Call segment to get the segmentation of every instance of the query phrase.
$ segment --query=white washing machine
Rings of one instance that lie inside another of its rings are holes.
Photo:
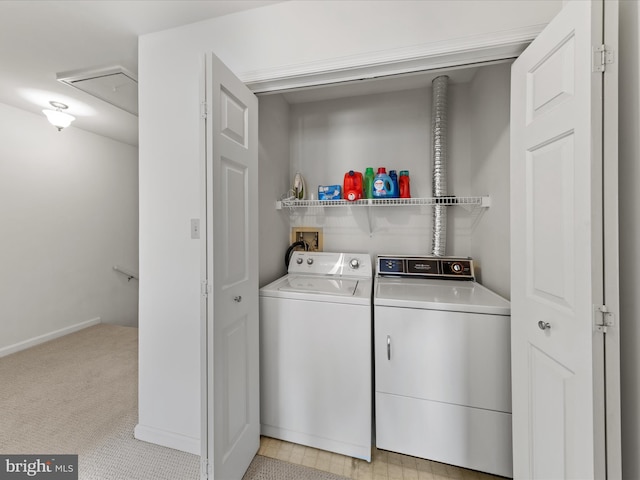
[[[372,318],[372,264],[369,254],[314,252],[293,252],[287,275],[260,289],[260,343],[261,433],[267,436],[371,461],[372,431]]]
[[[374,293],[374,326],[376,447],[392,451],[507,477],[512,477],[511,394],[510,365],[510,303],[474,281],[473,264],[469,258],[436,257],[378,256]]]

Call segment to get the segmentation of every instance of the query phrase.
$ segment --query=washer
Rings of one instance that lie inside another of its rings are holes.
[[[379,448],[512,478],[511,395],[510,364],[510,305],[508,301],[474,281],[473,261],[468,258],[441,257],[378,256],[374,293],[374,318],[376,445]]]
[[[371,461],[372,431],[372,263],[369,254],[313,252],[296,252],[291,257],[287,275],[260,289],[260,339],[261,431],[263,435]]]

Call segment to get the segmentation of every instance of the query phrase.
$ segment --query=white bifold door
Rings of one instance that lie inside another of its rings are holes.
[[[619,356],[617,319],[610,324],[618,308],[617,275],[617,141],[615,134],[617,105],[616,68],[612,55],[617,44],[617,6],[616,2],[568,1],[558,15],[515,62],[512,67],[511,164],[512,376],[514,479],[591,479],[620,478]]]
[[[257,183],[258,155],[258,99],[215,55],[209,54],[205,59],[203,97],[201,108],[204,149],[202,153],[203,202],[205,223],[202,253],[206,261],[203,265],[202,295],[203,323],[202,329],[204,365],[202,379],[203,391],[202,428],[202,479],[240,480],[259,448],[260,422],[259,417],[258,248]]]

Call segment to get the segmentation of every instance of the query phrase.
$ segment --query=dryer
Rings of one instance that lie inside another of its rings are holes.
[[[295,251],[291,257],[287,275],[262,288],[260,292],[260,373],[261,395],[261,433],[267,436],[371,461],[372,431],[372,270],[371,256],[364,254]]]
[[[444,257],[378,256],[374,292],[374,319],[376,444],[379,448],[507,477],[512,477],[510,354],[510,303],[506,300],[474,281],[473,261],[467,258]]]

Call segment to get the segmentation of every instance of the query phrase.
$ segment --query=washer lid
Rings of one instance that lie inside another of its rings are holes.
[[[315,294],[341,296],[354,296],[358,285],[358,280],[335,277],[323,277],[308,275],[291,275],[290,273],[278,288],[279,291],[288,292],[310,293]]]
[[[498,315],[510,315],[510,302],[483,286],[472,281],[441,280],[406,278],[378,278],[376,282],[376,286],[374,294],[374,305],[410,308],[453,311],[459,312],[493,314]]]

